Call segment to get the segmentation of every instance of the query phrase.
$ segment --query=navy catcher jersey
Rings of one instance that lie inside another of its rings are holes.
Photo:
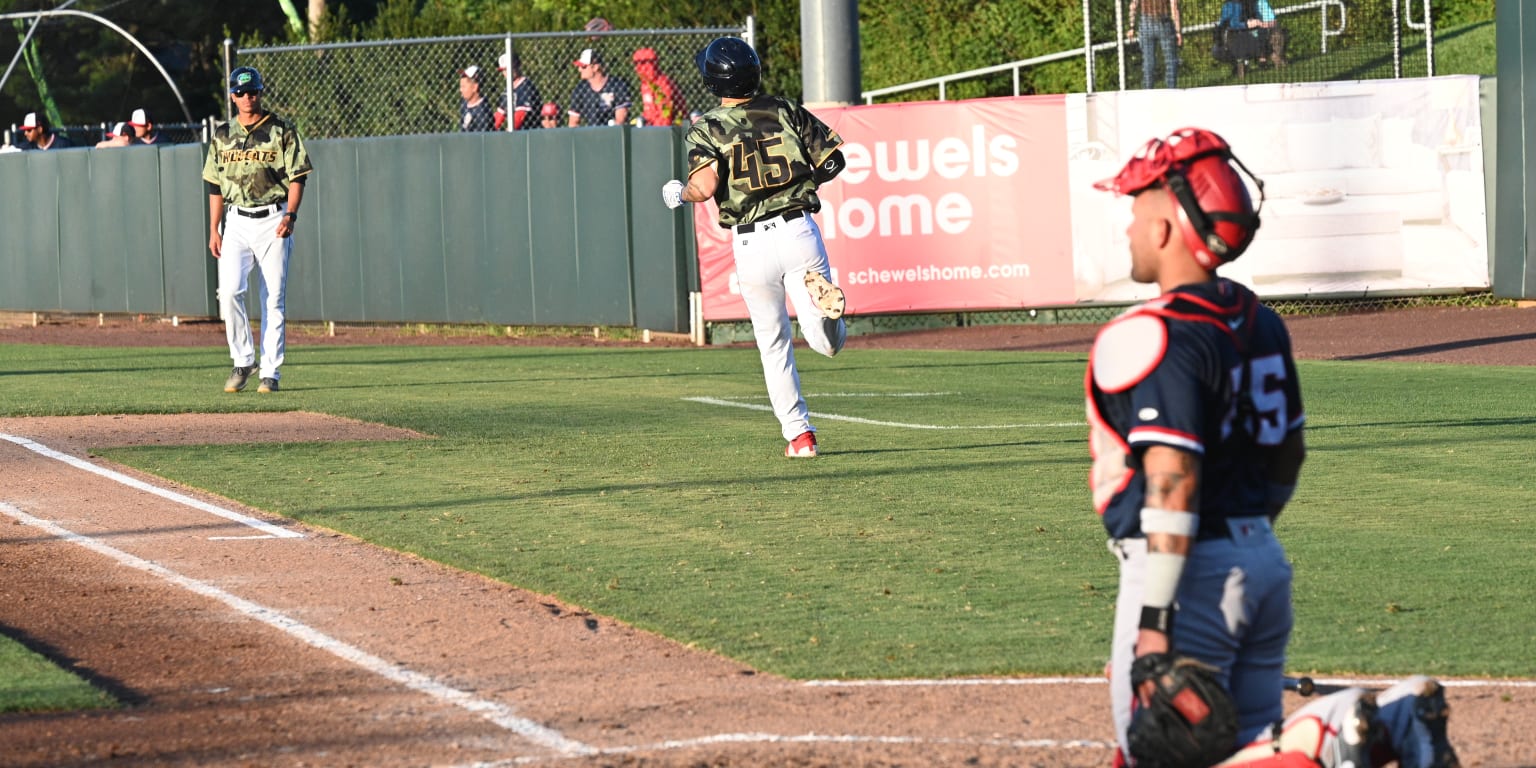
[[[1093,502],[1112,538],[1140,537],[1146,483],[1138,459],[1147,446],[1164,445],[1199,455],[1201,470],[1199,508],[1201,534],[1220,534],[1227,518],[1264,515],[1269,456],[1288,434],[1303,427],[1304,415],[1290,338],[1282,320],[1243,285],[1222,279],[1184,286],[1130,309],[1100,330],[1091,355],[1086,383],[1092,466]]]
[[[755,221],[801,208],[813,212],[821,210],[813,170],[842,145],[842,138],[803,107],[787,98],[760,94],[744,104],[711,108],[687,132],[689,176],[706,166],[714,165],[719,176],[715,197],[719,207],[719,221],[722,227]]]

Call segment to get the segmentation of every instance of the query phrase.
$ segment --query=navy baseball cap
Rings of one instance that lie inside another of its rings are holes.
[[[261,75],[254,67],[243,66],[234,70],[231,74],[229,86],[231,93],[259,92],[264,90],[264,83]]]

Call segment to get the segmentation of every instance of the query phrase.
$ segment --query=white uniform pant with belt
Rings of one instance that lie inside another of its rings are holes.
[[[803,283],[808,271],[818,271],[830,277],[829,261],[818,226],[809,214],[789,221],[778,217],[757,221],[751,233],[733,232],[733,253],[740,290],[751,320],[772,407],[786,442],[814,428],[808,421],[808,408],[803,398],[793,352],[792,327],[785,300],[793,304],[805,340],[814,351],[829,357],[836,355],[846,343],[846,326],[842,318],[825,319]]]
[[[261,350],[259,378],[279,379],[285,351],[285,307],[286,273],[292,248],[292,236],[279,238],[275,232],[283,218],[280,207],[263,218],[249,218],[230,207],[225,217],[221,256],[218,260],[218,293],[220,308],[225,324],[227,341],[233,365],[239,367],[250,367],[257,363],[246,305],[246,297],[253,266],[259,274],[259,295],[261,302]]]

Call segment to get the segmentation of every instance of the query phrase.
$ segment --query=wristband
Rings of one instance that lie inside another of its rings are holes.
[[[1192,537],[1198,532],[1199,514],[1178,510],[1169,510],[1151,507],[1143,507],[1140,512],[1141,529],[1144,535],[1158,533]]]
[[[1149,552],[1146,558],[1142,604],[1156,608],[1166,608],[1174,603],[1187,556],[1164,552]]]
[[[291,219],[296,223],[297,217],[296,212],[290,212],[284,212],[284,217]]]
[[[1164,607],[1160,608],[1149,606],[1143,606],[1138,626],[1139,628],[1157,631],[1167,635],[1171,633],[1174,611],[1171,607]]]

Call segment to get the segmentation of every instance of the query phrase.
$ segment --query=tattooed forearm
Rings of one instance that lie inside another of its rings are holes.
[[[1156,446],[1148,449],[1143,458],[1146,488],[1146,505],[1162,509],[1197,512],[1199,480],[1198,457],[1194,454],[1171,448]]]

